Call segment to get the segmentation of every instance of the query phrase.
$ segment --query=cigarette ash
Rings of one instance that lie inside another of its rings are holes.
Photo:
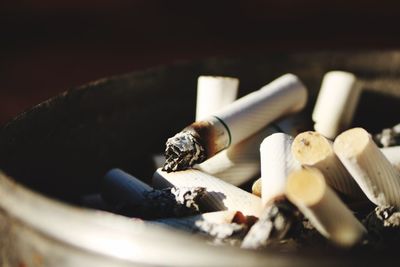
[[[163,170],[167,172],[170,172],[188,169],[197,163],[204,161],[206,157],[204,148],[199,141],[191,132],[187,131],[183,131],[168,139],[166,143],[166,148],[165,153],[166,161]]]
[[[397,124],[391,128],[387,128],[383,129],[381,133],[376,134],[373,136],[374,140],[379,146],[384,147],[388,147],[393,146],[400,145],[400,124]]]
[[[172,217],[181,217],[199,214],[202,210],[198,203],[201,198],[206,194],[206,189],[203,187],[188,187],[176,188],[172,187],[167,189],[157,190],[155,189],[144,194],[145,199],[139,209],[142,218],[150,219]]]
[[[198,231],[206,234],[213,238],[213,244],[225,244],[229,243],[230,245],[234,245],[239,243],[245,234],[248,230],[248,226],[244,224],[232,223],[214,223],[206,221],[197,221],[196,224]]]
[[[400,209],[392,206],[383,206],[377,207],[367,216],[363,222],[368,231],[368,244],[376,249],[383,249],[391,246],[392,245],[397,244],[400,239]]]
[[[253,226],[248,233],[244,239],[242,244],[242,248],[253,249],[258,249],[266,247],[275,241],[279,241],[283,239],[289,231],[294,223],[299,217],[299,213],[295,207],[289,202],[285,200],[280,200],[268,204],[257,222]]]

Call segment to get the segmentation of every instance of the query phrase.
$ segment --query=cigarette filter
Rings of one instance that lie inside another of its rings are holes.
[[[353,128],[342,133],[335,139],[334,146],[334,150],[344,165],[369,199],[375,204],[380,206],[385,205],[393,205],[400,208],[400,173],[388,160],[373,141],[369,133],[365,130],[361,128]]]
[[[239,85],[239,80],[236,78],[217,76],[201,76],[198,78],[197,89],[196,118],[196,121],[206,118],[209,115],[217,111],[223,107],[231,103],[236,99]]]
[[[360,199],[364,197],[364,195],[359,187],[334,152],[332,142],[317,132],[307,131],[296,136],[292,145],[292,151],[293,155],[301,164],[317,168],[323,173],[327,180],[327,183],[335,189],[344,194],[356,199]]]
[[[314,129],[329,139],[333,139],[341,132],[349,127],[352,121],[355,110],[357,106],[361,90],[361,87],[356,85],[356,78],[352,73],[341,71],[332,71],[325,74],[312,116],[314,123],[315,121]]]
[[[200,200],[203,207],[209,207],[209,211],[228,210],[241,211],[243,214],[248,215],[258,216],[262,208],[261,202],[260,198],[241,189],[217,178],[195,169],[191,169],[183,171],[169,173],[158,169],[153,176],[153,184],[155,188],[164,188],[172,186],[178,187],[195,187],[200,186],[206,188],[207,194]]]
[[[310,168],[306,167],[301,170],[296,171],[290,174],[288,178],[288,182],[286,188],[286,194],[289,200],[298,207],[301,212],[306,216],[317,230],[324,236],[339,246],[348,247],[352,246],[361,241],[366,231],[362,224],[358,221],[352,213],[329,187],[326,183],[324,174],[316,168]]]
[[[380,149],[381,151],[388,160],[393,166],[399,170],[400,170],[400,146],[393,146],[391,147],[385,147]]]
[[[293,140],[292,136],[282,133],[276,133],[265,138],[260,147],[261,163],[262,194],[262,201],[264,205],[273,199],[284,195],[287,177],[292,171],[299,169],[301,166],[299,162],[292,156],[291,147]]]
[[[166,163],[163,170],[170,171],[175,171],[185,169],[202,162],[228,147],[239,143],[263,128],[272,121],[284,115],[301,110],[305,106],[307,98],[307,90],[297,77],[291,74],[286,74],[260,89],[239,99],[206,119],[194,123],[187,127],[179,133],[167,140],[165,153],[166,157]]]
[[[259,178],[253,183],[252,188],[252,194],[257,195],[255,196],[261,197],[262,187],[262,178]]]

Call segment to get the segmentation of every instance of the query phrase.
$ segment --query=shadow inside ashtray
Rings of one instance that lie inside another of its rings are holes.
[[[393,96],[388,95],[373,91],[364,90],[360,97],[358,106],[352,123],[353,127],[362,127],[366,129],[373,134],[381,132],[385,128],[390,128],[399,123],[399,118],[397,114],[400,114],[400,108],[399,99]]]

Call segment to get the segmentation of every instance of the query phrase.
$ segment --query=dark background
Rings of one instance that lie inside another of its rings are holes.
[[[400,1],[337,1],[333,2],[312,0],[294,1],[287,0],[273,1],[199,1],[109,0],[74,0],[39,0],[0,2],[0,125],[25,109],[69,88],[103,77],[158,65],[217,56],[238,56],[247,54],[321,50],[336,50],[395,49],[400,46]]]

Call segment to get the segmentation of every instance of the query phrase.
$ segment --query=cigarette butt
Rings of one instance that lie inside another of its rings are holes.
[[[259,147],[262,141],[265,137],[277,132],[278,130],[276,127],[270,126],[239,143],[227,149],[222,151],[204,162],[194,167],[200,170],[234,185],[240,185],[259,175],[260,171],[260,160]]]
[[[108,203],[113,204],[122,203],[130,205],[137,205],[142,203],[145,199],[144,194],[151,191],[152,189],[151,187],[135,177],[127,173],[120,169],[116,169],[109,170],[104,177],[101,195]]]
[[[262,193],[262,178],[257,179],[253,184],[252,187],[252,194],[257,195],[255,196],[261,197]]]
[[[361,87],[356,85],[356,78],[352,73],[341,71],[332,71],[327,73],[326,73],[323,79],[321,87],[313,112],[312,117],[315,123],[314,129],[329,139],[333,139],[341,132],[349,127],[352,121],[355,110],[356,109],[361,91]]]
[[[262,129],[271,122],[285,115],[299,111],[305,106],[307,98],[307,90],[297,77],[291,74],[286,74],[260,89],[237,100],[211,116],[203,120],[193,123],[171,138],[167,140],[165,153],[166,157],[166,163],[163,169],[170,172],[186,169],[202,162],[229,147],[239,143]]]
[[[325,181],[326,178],[322,172],[315,168],[306,167],[301,170],[295,171],[289,175],[286,190],[286,195],[290,201],[296,205],[299,209],[310,221],[319,232],[328,239],[340,246],[347,247],[353,246],[361,240],[366,231],[362,224],[358,221],[352,213],[343,203],[335,193],[329,187]]]
[[[359,199],[363,198],[364,195],[357,184],[343,165],[334,152],[332,142],[317,132],[307,131],[296,136],[292,145],[292,151],[293,155],[301,164],[317,168],[323,173],[326,178],[329,185],[340,192],[352,198]]]
[[[207,194],[200,200],[202,205],[209,208],[210,211],[227,210],[241,211],[245,215],[258,216],[262,208],[261,202],[260,198],[245,191],[237,187],[205,173],[195,169],[190,169],[183,171],[169,173],[158,169],[153,176],[153,184],[155,188],[163,188],[173,186],[178,187],[195,187],[200,186],[206,188]]]
[[[380,206],[387,205],[393,205],[400,208],[400,172],[393,166],[376,145],[367,131],[361,128],[353,128],[342,133],[335,139],[334,146],[334,150],[344,165],[369,199],[375,204]]]
[[[292,137],[283,133],[276,133],[265,138],[260,147],[261,163],[262,194],[262,202],[264,205],[273,199],[284,195],[287,177],[292,171],[300,169],[301,165],[292,155],[291,148],[293,141]]]
[[[400,170],[400,146],[391,146],[393,147],[389,147],[381,148],[380,150],[392,165],[399,170]]]
[[[196,118],[197,121],[203,119],[209,115],[217,111],[223,107],[231,103],[236,99],[239,85],[239,80],[236,78],[217,76],[201,76],[198,78],[197,89]]]

